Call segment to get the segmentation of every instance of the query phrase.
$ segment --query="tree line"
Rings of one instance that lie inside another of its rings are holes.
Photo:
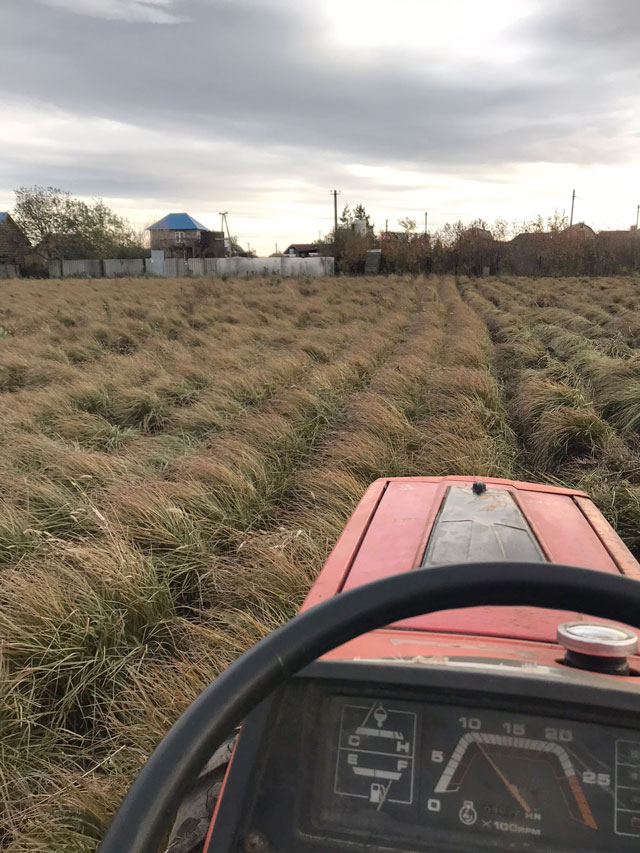
[[[416,221],[408,216],[398,220],[398,231],[379,230],[376,234],[374,226],[363,205],[359,204],[352,211],[347,205],[339,219],[338,229],[319,242],[319,253],[335,257],[339,271],[345,274],[356,274],[364,271],[365,253],[370,249],[381,249],[381,271],[389,273],[418,273],[441,272],[476,275],[501,272],[528,275],[601,275],[640,271],[640,233],[635,231],[603,232],[598,234],[579,225],[570,230],[568,214],[557,210],[545,219],[540,215],[528,220],[513,220],[497,219],[490,227],[484,219],[476,219],[466,224],[461,221],[450,223],[428,233],[418,231]],[[356,220],[366,223],[363,227],[356,227]]]

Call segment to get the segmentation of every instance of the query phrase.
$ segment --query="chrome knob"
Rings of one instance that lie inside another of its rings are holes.
[[[620,674],[626,674],[628,670],[627,656],[638,653],[638,637],[635,632],[625,627],[586,622],[568,622],[559,625],[557,629],[557,642],[566,649],[565,663],[583,669]]]

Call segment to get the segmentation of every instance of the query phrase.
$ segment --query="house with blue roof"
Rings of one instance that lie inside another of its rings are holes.
[[[10,264],[13,265],[21,265],[25,262],[25,258],[32,248],[29,240],[7,212],[0,212],[0,265]]]
[[[212,231],[187,213],[170,213],[149,227],[151,246],[151,250],[163,250],[166,257],[190,258],[195,257],[224,257],[224,236],[222,232]]]

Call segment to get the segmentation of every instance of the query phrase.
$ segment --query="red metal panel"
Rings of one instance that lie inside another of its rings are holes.
[[[390,482],[379,504],[366,536],[354,561],[343,588],[347,590],[386,577],[407,571],[420,562],[421,548],[427,529],[431,528],[441,502],[445,488],[444,484],[436,482],[416,482],[408,480]]]
[[[554,494],[526,491],[521,491],[516,495],[524,514],[550,558],[554,562],[599,570],[619,574],[619,569],[587,520],[572,499]]]
[[[481,477],[482,481],[488,486],[493,485],[527,491],[538,491],[553,494],[588,497],[583,491],[562,487],[557,487],[549,485],[510,480],[501,478]],[[394,477],[388,478],[388,483],[401,482],[422,482],[454,484],[462,484],[466,483],[470,485],[479,478],[466,475],[454,475],[439,477]]]
[[[640,566],[631,552],[612,528],[597,507],[589,499],[576,496],[574,500],[589,522],[601,541],[608,551],[622,573],[640,580]]]
[[[384,493],[388,482],[386,479],[378,479],[371,484],[358,504],[327,560],[313,586],[300,609],[302,611],[335,595],[340,591],[363,539],[368,530],[369,524]]]

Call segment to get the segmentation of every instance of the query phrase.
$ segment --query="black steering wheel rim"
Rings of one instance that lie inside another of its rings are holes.
[[[100,853],[155,853],[177,808],[197,774],[217,746],[249,712],[299,670],[327,652],[364,633],[406,618],[435,611],[485,605],[533,606],[572,611],[612,620],[640,628],[640,582],[619,575],[547,563],[467,563],[397,574],[338,595],[302,613],[260,641],[216,678],[181,716],[150,757],[124,799],[99,848]]]

